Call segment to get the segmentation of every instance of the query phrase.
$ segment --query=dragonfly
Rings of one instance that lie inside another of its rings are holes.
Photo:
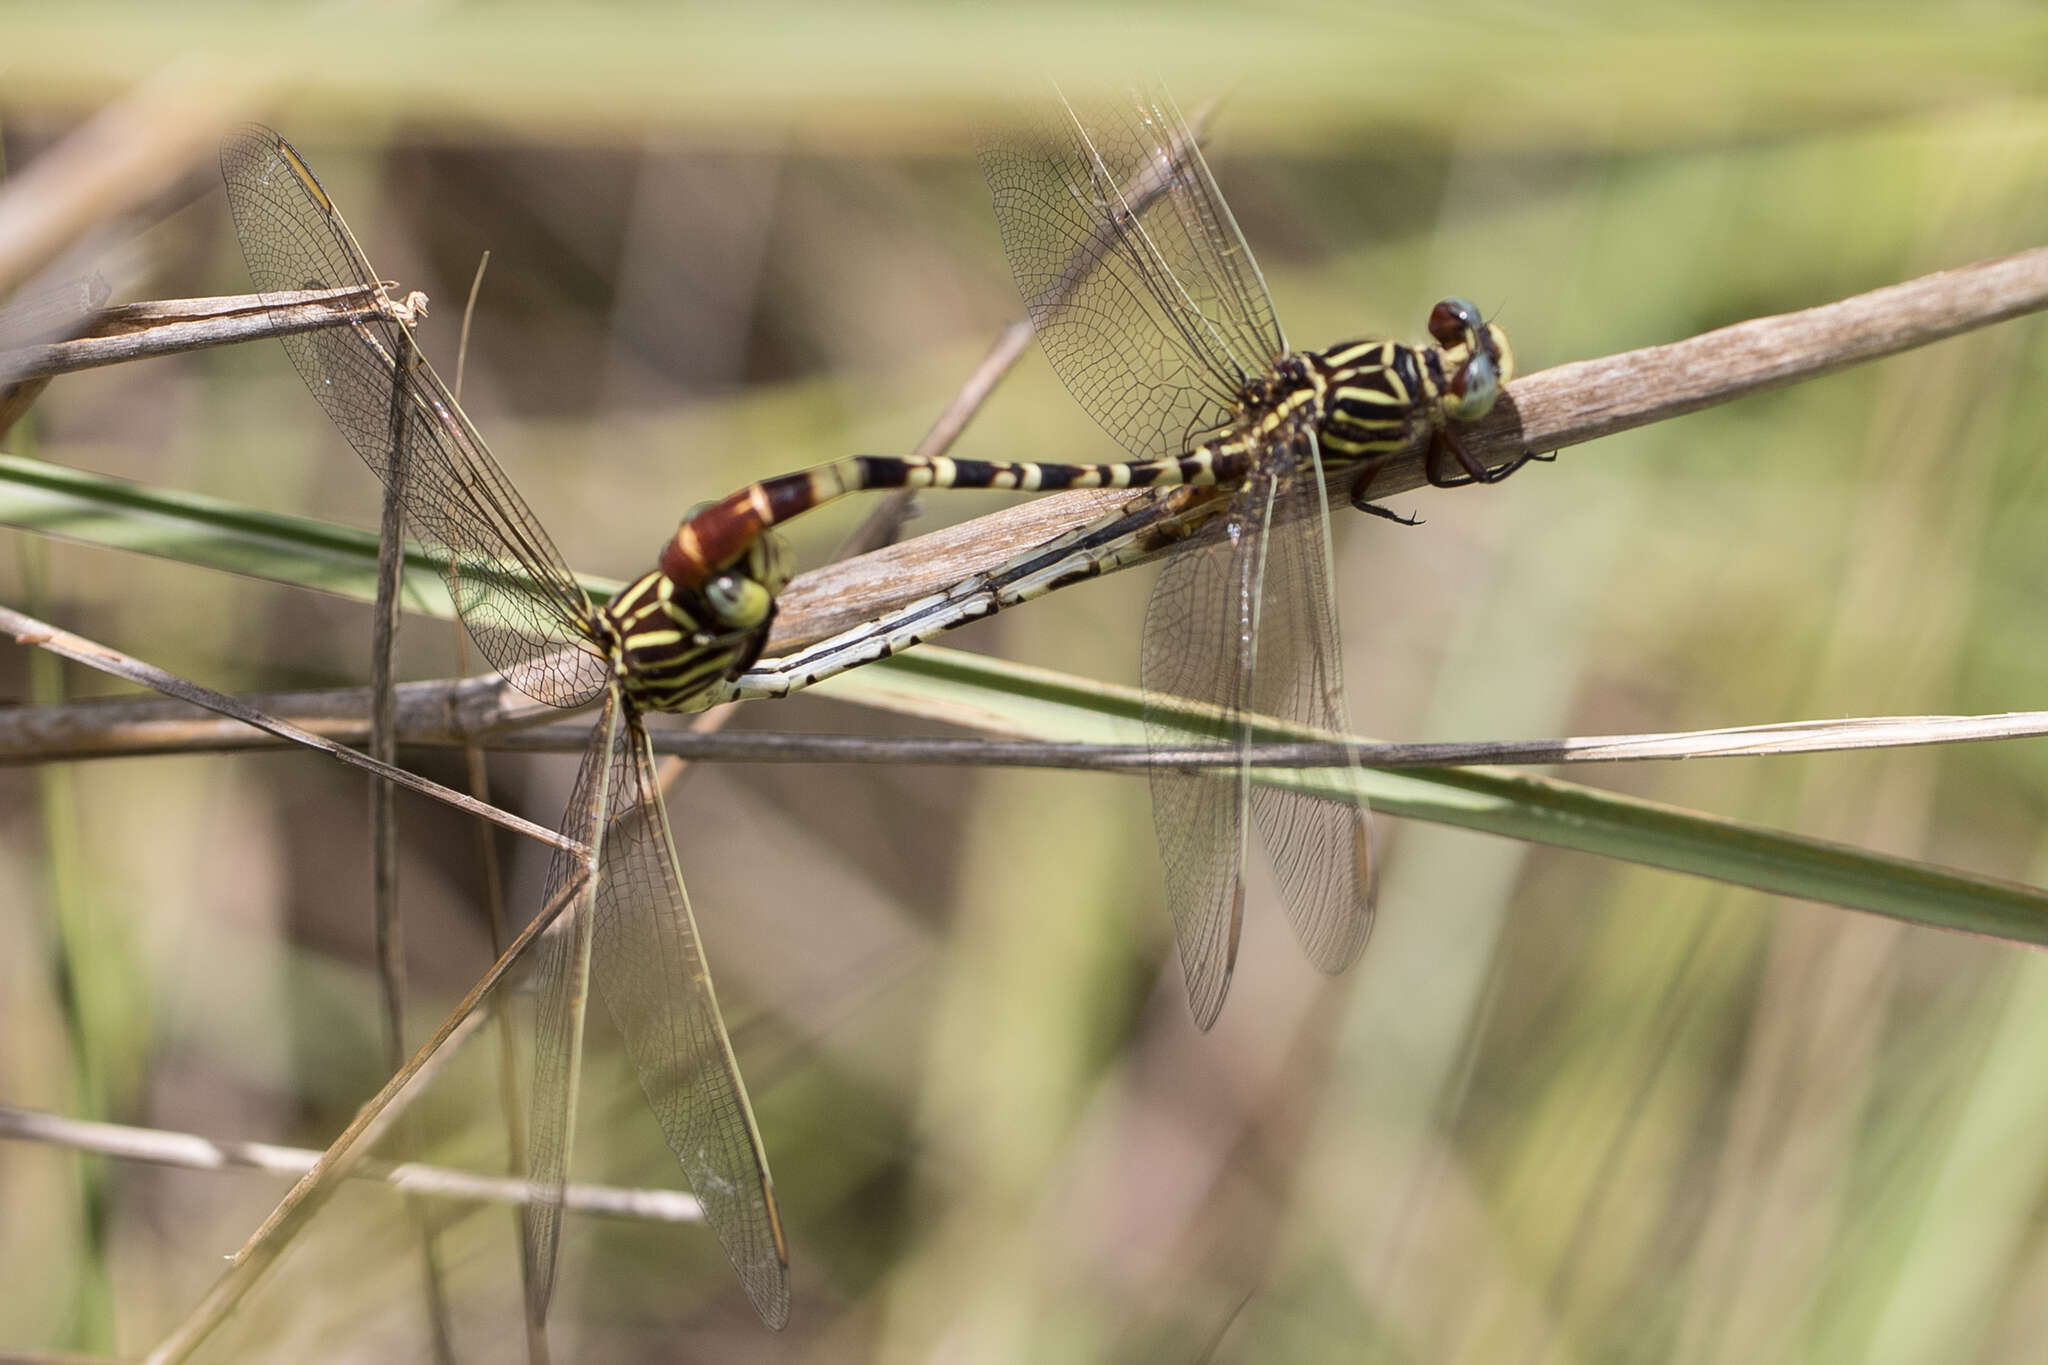
[[[1245,751],[1262,716],[1331,738],[1349,734],[1330,581],[1327,482],[1347,481],[1353,507],[1403,521],[1368,497],[1373,474],[1386,458],[1424,446],[1427,479],[1440,487],[1499,482],[1538,454],[1489,470],[1469,452],[1459,429],[1489,413],[1515,370],[1507,337],[1463,298],[1439,301],[1427,322],[1433,345],[1362,339],[1313,353],[1289,350],[1256,265],[1183,119],[1164,96],[1135,96],[1130,106],[1080,113],[1064,101],[1059,119],[988,139],[980,153],[1007,251],[1043,349],[1083,406],[1138,459],[1123,465],[1061,467],[1115,471],[1097,482],[1120,486],[1185,485],[1170,495],[1134,502],[892,612],[754,667],[720,688],[717,700],[782,697],[1052,590],[1175,549],[1148,606],[1142,658],[1149,743],[1157,751],[1211,741]],[[1241,933],[1247,828],[1256,825],[1273,858],[1297,937],[1316,966],[1335,974],[1357,959],[1371,930],[1376,877],[1369,808],[1253,785],[1243,758],[1234,772],[1152,767],[1156,833],[1166,867],[1169,909],[1196,1025],[1210,1028],[1226,996]]]
[[[791,565],[775,529],[798,514],[863,489],[916,487],[1044,490],[1206,482],[1213,471],[1198,459],[1069,465],[863,455],[760,481],[695,511],[661,549],[655,566],[602,606],[591,602],[539,521],[417,346],[409,328],[421,305],[415,297],[361,313],[347,326],[282,338],[300,376],[350,444],[397,498],[416,537],[438,551],[453,602],[480,651],[510,682],[540,702],[567,709],[601,706],[563,824],[596,858],[579,901],[542,940],[528,1162],[531,1189],[524,1236],[530,1316],[544,1319],[552,1292],[589,985],[594,979],[622,1034],[648,1102],[758,1314],[773,1327],[786,1324],[789,1308],[787,1245],[761,1138],[717,1003],[654,774],[645,713],[699,710],[759,656]],[[319,180],[291,144],[274,130],[252,124],[224,141],[220,160],[238,237],[260,294],[384,286]],[[551,901],[580,873],[573,857],[556,856],[544,892]]]
[[[1490,412],[1514,370],[1505,333],[1461,297],[1437,302],[1426,323],[1433,345],[1368,339],[1302,352],[1288,345],[1256,261],[1178,109],[1166,95],[1146,92],[1083,110],[1062,98],[1056,113],[986,136],[978,153],[1009,262],[1045,356],[1082,407],[1139,463],[1175,459],[1205,469],[1204,481],[1229,489],[1210,532],[1169,557],[1148,604],[1141,644],[1141,686],[1162,702],[1147,707],[1148,744],[1165,749],[1197,740],[1248,747],[1260,715],[1335,737],[1352,733],[1344,700],[1330,538],[1328,482],[1347,477],[1353,506],[1392,518],[1368,497],[1373,471],[1390,456],[1424,446],[1427,479],[1439,487],[1498,482],[1532,456],[1490,470],[1471,454],[1460,429]],[[1248,763],[1196,773],[1155,765],[1150,778],[1170,916],[1196,1025],[1206,1030],[1219,1014],[1236,963],[1244,908],[1243,872],[1251,826],[1267,847],[1295,934],[1312,964],[1339,973],[1361,954],[1373,922],[1377,874],[1368,804],[1331,802],[1254,781]],[[1139,200],[1126,187],[1149,180],[1162,191]],[[1101,540],[1116,513],[1075,541]]]
[[[563,1190],[569,1165],[589,981],[596,977],[665,1137],[758,1314],[775,1328],[789,1317],[788,1251],[765,1151],[717,1001],[654,772],[644,715],[742,668],[757,656],[773,617],[774,595],[790,572],[781,541],[759,535],[685,585],[650,571],[602,606],[593,604],[529,507],[412,339],[406,308],[366,313],[349,327],[290,335],[283,342],[306,384],[353,447],[397,495],[415,535],[445,555],[444,576],[466,627],[485,657],[528,696],[563,709],[601,704],[564,819],[564,830],[594,852],[595,872],[540,951],[524,1241],[530,1315],[543,1321],[552,1295]],[[259,293],[380,284],[360,246],[311,169],[282,135],[251,125],[224,140],[220,161],[238,236]],[[557,852],[545,878],[549,900],[585,870],[574,855]]]

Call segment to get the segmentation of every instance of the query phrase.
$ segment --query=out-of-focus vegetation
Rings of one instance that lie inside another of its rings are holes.
[[[2047,1339],[2048,973],[2035,953],[1477,836],[1387,821],[1380,929],[1359,969],[1326,983],[1300,959],[1267,887],[1254,894],[1235,989],[1212,1035],[1193,1033],[1165,927],[1142,780],[1085,775],[724,767],[692,772],[669,811],[792,1234],[796,1309],[786,1334],[763,1330],[701,1230],[572,1220],[554,1339],[573,1360],[919,1360],[2037,1360]],[[1986,5],[1939,26],[1848,5],[1709,20],[1620,6],[1563,17],[1484,11],[1445,21],[1332,7],[1116,19],[1062,7],[581,12],[537,5],[380,12],[110,6],[0,14],[0,150],[17,170],[134,82],[209,80],[295,139],[383,271],[438,302],[423,341],[445,373],[476,254],[491,250],[463,399],[573,564],[629,576],[692,504],[764,473],[915,441],[1017,306],[971,153],[973,123],[1041,72],[1167,77],[1185,105],[1224,92],[1212,160],[1297,344],[1419,331],[1431,301],[1455,291],[1499,316],[1525,370],[1666,340],[2048,241],[2048,126],[2035,13]],[[2026,321],[1567,453],[1497,489],[1415,495],[1421,530],[1349,518],[1336,536],[1353,714],[1376,736],[1470,738],[1673,729],[1830,715],[2032,709],[2047,688],[2048,329]],[[168,1128],[323,1145],[379,1082],[362,780],[302,755],[137,759],[6,773],[0,791],[0,1102]],[[13,1143],[0,1149],[0,1349],[139,1354],[183,1314],[282,1190],[272,1179],[122,1166]],[[269,343],[61,379],[7,452],[373,528],[375,486]],[[1631,793],[2008,878],[2041,879],[2048,779],[2039,742],[1845,756],[1618,768],[1594,776]],[[366,676],[368,612],[328,597],[9,532],[0,597],[219,688],[349,685]],[[404,1206],[367,1186],[339,1198],[211,1348],[210,1359],[424,1358],[426,1333]],[[406,800],[413,1018],[421,1033],[486,962],[468,832],[452,815]],[[1146,574],[1077,588],[977,629],[962,642],[1088,676],[1133,681]],[[245,290],[213,168],[199,163],[146,229],[120,298]],[[444,1239],[462,1359],[517,1356],[515,1225],[496,1208],[448,1210]],[[598,1011],[577,1174],[648,1185],[677,1175]],[[959,454],[1099,459],[1113,450],[1035,356],[994,397]],[[491,1043],[481,1035],[427,1095],[418,1152],[491,1171],[504,1163]],[[806,698],[747,708],[740,725],[895,732],[931,727]],[[553,820],[572,759],[494,760],[499,799]],[[422,620],[404,638],[405,677],[453,671],[452,629]],[[59,678],[6,651],[7,697],[53,697]],[[797,527],[800,561],[818,563],[860,513]],[[540,858],[506,846],[517,911],[534,906]],[[931,521],[994,502],[929,498]],[[459,782],[452,756],[419,753],[422,770]]]

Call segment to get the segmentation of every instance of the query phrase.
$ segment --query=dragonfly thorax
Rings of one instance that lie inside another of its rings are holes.
[[[1435,345],[1414,347],[1381,338],[1355,341],[1301,356],[1323,389],[1318,432],[1325,464],[1342,464],[1405,451],[1444,431],[1449,424],[1473,421],[1486,415],[1513,374],[1513,355],[1499,326],[1484,322],[1471,302],[1454,298],[1437,303],[1428,322]]]
[[[1319,426],[1324,386],[1314,369],[1312,357],[1288,352],[1274,361],[1272,370],[1245,378],[1241,385],[1233,416],[1221,430],[1190,449],[1185,458],[1205,466],[1200,482],[1231,483],[1244,477],[1248,470],[1309,448],[1305,438]]]
[[[603,611],[621,689],[643,710],[686,711],[698,709],[705,692],[743,671],[757,660],[775,615],[775,596],[790,577],[788,552],[779,535],[762,534],[733,562],[693,586],[682,585],[657,568],[625,588]]]
[[[1428,433],[1437,392],[1428,367],[1415,348],[1381,338],[1345,343],[1300,357],[1317,379],[1321,394],[1317,433],[1325,466],[1347,464],[1408,449]]]

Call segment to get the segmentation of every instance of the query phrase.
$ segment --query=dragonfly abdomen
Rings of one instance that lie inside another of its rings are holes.
[[[858,456],[757,482],[692,514],[661,554],[661,569],[681,588],[693,587],[732,561],[763,533],[799,514],[850,493],[878,489],[914,488],[983,489],[1036,492],[1071,489],[1215,483],[1220,476],[1213,452],[1199,448],[1182,455],[1159,459],[1107,464],[1065,464],[985,461],[917,456]]]

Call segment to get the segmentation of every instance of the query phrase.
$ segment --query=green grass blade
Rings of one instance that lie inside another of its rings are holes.
[[[1332,770],[1274,770],[1259,779],[1330,797],[1360,794],[1385,812],[1591,853],[1935,927],[2048,946],[2048,892],[1546,778],[1493,768],[1348,772]],[[0,455],[0,524],[370,601],[374,598],[377,540],[375,534]],[[1134,690],[972,654],[927,646],[820,685],[841,699],[1001,734],[1073,742],[1143,744],[1142,697]],[[454,616],[433,556],[415,546],[408,556],[408,604],[430,616]],[[1257,732],[1260,740],[1299,738],[1304,732],[1275,724]],[[611,580],[582,577],[585,588],[601,601],[617,587]]]
[[[1358,794],[1389,813],[1585,852],[1864,911],[1929,926],[2048,946],[2048,891],[1528,774],[1476,767],[1390,771],[1270,770],[1258,779],[1322,795]],[[1143,744],[1142,701],[1137,690],[1081,680],[1051,671],[929,646],[820,686],[840,698],[1019,737],[1112,744]],[[1302,733],[1275,725],[1258,732],[1261,741],[1297,738]],[[1190,729],[1188,743],[1202,743],[1204,737]]]
[[[370,602],[375,599],[378,540],[376,533],[312,519],[258,510],[227,500],[165,489],[0,453],[0,523],[88,545],[133,552]],[[408,609],[452,621],[456,613],[439,573],[447,556],[409,541],[404,593]],[[595,600],[606,601],[618,586],[614,580],[582,575],[579,580]]]

